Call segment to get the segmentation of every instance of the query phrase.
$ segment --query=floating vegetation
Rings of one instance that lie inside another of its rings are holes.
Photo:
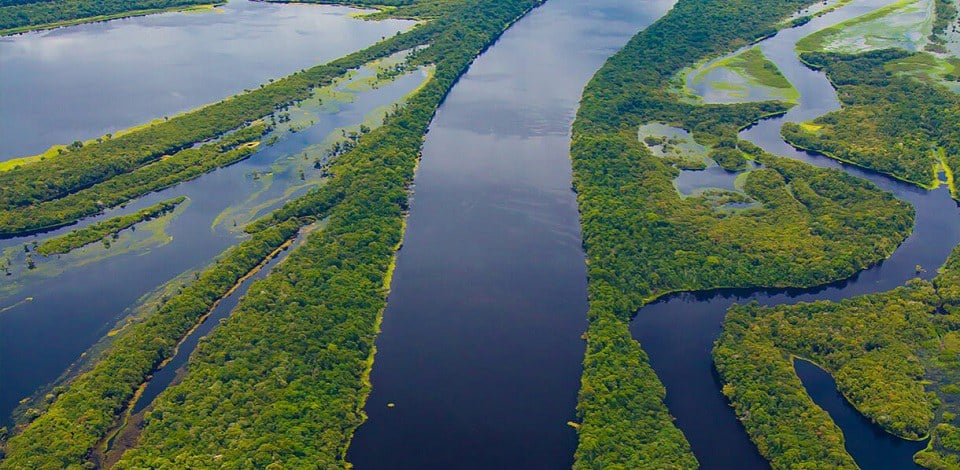
[[[902,0],[861,16],[822,30],[803,39],[797,43],[797,50],[802,51],[819,51],[851,53],[890,48],[898,48],[914,51],[922,50],[927,43],[933,31],[934,19],[934,0]]]
[[[710,62],[687,74],[687,90],[695,95],[705,103],[738,103],[756,101],[777,100],[795,102],[799,97],[799,93],[780,71],[775,64],[767,59],[759,47],[753,47]]]

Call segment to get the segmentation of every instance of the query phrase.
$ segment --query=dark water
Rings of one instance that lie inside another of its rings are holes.
[[[396,20],[369,22],[349,18],[354,9],[312,5],[281,5],[245,0],[233,0],[214,11],[169,13],[84,25],[0,38],[0,160],[40,153],[53,145],[94,138],[222,99],[275,78],[340,57],[411,26],[413,22]]]
[[[926,441],[920,442],[903,440],[881,430],[855,409],[842,395],[837,389],[837,384],[830,374],[812,363],[799,359],[794,361],[795,370],[814,402],[828,412],[834,422],[844,431],[845,445],[848,450],[855,458],[859,466],[864,469],[891,469],[923,468],[912,463],[912,456],[926,447]],[[884,451],[877,451],[881,446]]]
[[[82,225],[123,213],[129,213],[163,200],[182,195],[190,198],[189,205],[171,220],[165,230],[172,240],[165,244],[150,242],[143,247],[124,253],[117,252],[119,244],[107,250],[97,243],[62,257],[38,258],[38,270],[27,271],[21,267],[15,276],[0,276],[0,322],[0,422],[8,422],[9,415],[19,400],[55,379],[137,305],[141,297],[182,273],[202,269],[224,250],[245,238],[231,222],[237,219],[239,226],[305,191],[320,180],[319,171],[313,168],[313,156],[323,152],[318,147],[331,133],[340,134],[337,129],[358,124],[377,108],[394,103],[421,83],[425,77],[414,71],[374,90],[352,93],[354,101],[340,103],[337,110],[312,110],[304,128],[298,132],[276,131],[280,140],[273,146],[264,146],[249,159],[172,188],[145,196],[126,207],[86,221]],[[13,257],[14,264],[22,267],[24,254],[21,245],[42,238],[25,237],[0,241],[1,259]],[[122,238],[146,238],[145,229],[139,228],[134,234],[125,233]],[[60,235],[76,227],[69,227],[42,236]],[[304,171],[305,182],[299,178],[299,169]],[[34,299],[29,302],[17,303],[28,296]]]
[[[165,366],[156,371],[132,409],[131,415],[138,413],[150,405],[157,396],[163,391],[176,379],[178,371],[186,365],[190,356],[197,346],[201,338],[207,336],[223,319],[228,318],[233,310],[255,281],[265,278],[277,264],[283,261],[293,250],[296,246],[292,246],[281,252],[267,262],[253,275],[246,279],[231,293],[219,301],[200,325],[180,343],[174,356]],[[302,236],[298,241],[302,243]]]
[[[649,355],[654,368],[667,388],[666,402],[704,469],[745,468],[770,468],[758,453],[720,391],[721,384],[713,366],[711,352],[714,341],[720,333],[726,310],[734,303],[757,301],[764,305],[829,300],[835,301],[860,295],[890,290],[917,276],[915,268],[919,264],[927,270],[919,276],[930,280],[960,240],[960,212],[945,188],[928,191],[822,157],[795,150],[781,139],[779,130],[784,122],[801,122],[840,108],[835,92],[823,74],[806,68],[793,53],[793,43],[818,29],[863,14],[890,1],[858,1],[796,29],[786,30],[760,44],[765,55],[776,63],[784,74],[801,92],[800,104],[782,117],[765,120],[741,133],[743,137],[771,152],[822,167],[842,168],[849,173],[869,180],[914,205],[917,215],[913,233],[888,260],[845,281],[812,289],[776,290],[736,289],[671,295],[640,310],[631,325],[631,331]],[[913,444],[893,445],[896,440],[872,427],[834,414],[832,410],[840,410],[846,403],[835,395],[817,393],[817,403],[829,411],[843,431],[848,443],[847,449],[863,468],[908,468],[913,465],[910,452]],[[884,462],[887,467],[874,467],[872,462]]]
[[[574,418],[585,343],[579,338],[586,328],[586,278],[575,196],[570,189],[569,130],[583,87],[608,56],[624,45],[631,36],[667,11],[672,1],[648,2],[550,0],[516,24],[468,70],[439,110],[426,141],[407,230],[382,327],[372,374],[373,391],[365,408],[370,419],[358,429],[347,458],[361,470],[380,468],[562,468],[571,466],[577,433],[564,423]]]
[[[739,173],[727,171],[718,165],[713,165],[701,170],[682,170],[679,175],[674,179],[674,185],[681,194],[686,195],[696,194],[708,189],[723,189],[732,191],[736,190],[736,180]]]

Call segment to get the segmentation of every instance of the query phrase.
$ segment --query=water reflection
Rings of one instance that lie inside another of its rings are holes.
[[[411,20],[362,21],[349,16],[357,10],[340,7],[296,4],[282,5],[246,0],[234,0],[212,11],[169,13],[90,24],[0,38],[0,161],[39,153],[54,145],[91,139],[218,100],[295,71],[332,60],[411,26]]]

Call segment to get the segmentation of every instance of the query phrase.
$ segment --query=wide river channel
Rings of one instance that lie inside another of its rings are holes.
[[[585,275],[574,196],[570,191],[569,128],[582,87],[607,56],[638,30],[664,13],[671,3],[551,0],[519,22],[477,60],[440,109],[427,138],[404,245],[399,257],[372,375],[373,391],[365,409],[370,418],[356,433],[347,459],[361,468],[561,468],[570,466],[577,436],[564,422],[573,419],[584,345],[578,336],[585,330]],[[945,190],[927,191],[845,165],[844,170],[870,180],[917,207],[915,232],[889,260],[843,283],[814,289],[783,292],[748,290],[674,295],[641,310],[630,327],[668,388],[667,402],[704,468],[769,468],[746,434],[720,390],[710,351],[731,303],[755,300],[768,304],[843,298],[891,289],[916,276],[917,263],[928,269],[922,277],[931,278],[960,238],[960,212]],[[868,0],[858,2],[762,42],[763,50],[801,91],[800,104],[783,117],[766,120],[744,132],[742,136],[775,153],[825,167],[841,167],[835,161],[794,150],[778,134],[783,121],[803,121],[840,108],[834,91],[824,75],[807,69],[798,60],[792,46],[802,36],[891,2]],[[863,468],[907,468],[923,443],[902,442],[871,425],[839,396],[831,378],[815,367],[797,366],[814,399],[831,413],[846,435],[848,448]],[[684,178],[696,184],[697,171]]]
[[[583,87],[604,60],[668,10],[674,1],[550,0],[509,29],[498,42],[478,58],[441,106],[427,136],[407,229],[377,346],[367,421],[357,430],[347,458],[359,468],[570,468],[576,443],[575,412],[586,326],[586,274],[575,195],[570,189],[569,132]],[[371,91],[340,84],[336,91],[352,95],[331,106],[303,110],[309,123],[243,162],[135,202],[108,215],[132,211],[181,194],[191,199],[165,223],[124,234],[110,249],[98,244],[41,264],[35,271],[18,270],[0,289],[0,414],[6,418],[19,400],[52,381],[139,304],[163,294],[156,288],[178,276],[189,276],[242,237],[233,228],[309,187],[315,147],[401,98],[424,79],[417,71]],[[0,114],[0,156],[22,156],[77,139],[87,139],[216,100],[261,82],[342,55],[410,25],[404,22],[364,23],[344,17],[344,8],[298,5],[276,6],[233,0],[220,13],[172,14],[76,27],[0,40],[0,69],[50,50],[67,60],[62,38],[85,42],[90,61],[118,44],[107,39],[114,29],[134,29],[117,38],[150,42],[173,31],[231,28],[215,42],[235,54],[195,56],[203,48],[188,48],[210,36],[185,37],[164,57],[149,60],[168,67],[165,78],[179,84],[176,71],[202,61],[221,60],[226,73],[214,66],[175,87],[161,79],[142,77],[143,86],[99,81],[91,89],[67,82],[43,78],[58,61],[34,64],[33,79],[0,73]],[[736,290],[671,295],[640,310],[631,327],[667,388],[667,402],[704,468],[767,468],[721,393],[710,352],[730,304],[755,300],[767,305],[824,299],[835,300],[895,288],[914,276],[918,263],[930,279],[960,239],[960,212],[945,190],[927,191],[844,165],[843,170],[872,181],[914,205],[918,215],[913,233],[890,259],[840,284],[794,291]],[[764,120],[741,135],[774,153],[825,167],[842,167],[834,161],[794,150],[778,136],[785,121],[803,121],[839,108],[834,91],[823,75],[799,63],[792,44],[809,33],[891,2],[859,0],[832,13],[763,41],[760,46],[801,92],[800,104],[783,117]],[[842,427],[850,451],[863,468],[906,468],[922,443],[906,443],[876,430],[837,395],[831,378],[811,365],[797,365],[811,395]],[[24,112],[30,99],[11,92],[43,81],[60,103]],[[5,257],[22,264],[30,237],[0,242]],[[294,49],[290,54],[272,49],[247,59],[244,48],[259,51],[268,43]],[[184,356],[156,376],[166,384]],[[204,76],[239,76],[231,83],[207,83]],[[170,95],[142,110],[129,100],[148,102],[158,94]],[[222,318],[236,301],[230,298],[214,313]],[[205,82],[187,94],[192,81]],[[310,34],[329,34],[330,43]],[[11,54],[27,48],[40,52]]]

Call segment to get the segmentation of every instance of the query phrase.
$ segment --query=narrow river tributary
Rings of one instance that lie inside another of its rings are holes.
[[[960,239],[960,211],[945,188],[929,191],[823,157],[794,149],[780,138],[780,128],[784,122],[803,122],[840,108],[836,93],[823,73],[811,70],[799,61],[794,46],[798,40],[816,31],[881,7],[891,1],[866,0],[857,1],[799,27],[785,30],[759,44],[766,56],[773,61],[801,93],[799,104],[783,116],[764,120],[741,133],[742,137],[773,153],[823,167],[841,168],[851,174],[869,180],[916,207],[916,221],[912,234],[888,260],[845,281],[810,289],[781,290],[735,289],[670,295],[641,309],[631,324],[631,332],[650,356],[651,363],[667,389],[666,402],[704,469],[741,468],[769,468],[769,464],[760,456],[720,390],[721,384],[714,368],[711,353],[713,343],[720,333],[727,309],[733,304],[756,301],[764,305],[843,299],[893,289],[916,277],[931,279]],[[847,449],[862,468],[879,469],[913,468],[912,455],[926,444],[903,441],[883,432],[856,413],[835,390],[832,379],[817,367],[799,363],[798,373],[816,402],[827,411],[844,432]],[[926,272],[916,273],[916,265],[922,266]]]

